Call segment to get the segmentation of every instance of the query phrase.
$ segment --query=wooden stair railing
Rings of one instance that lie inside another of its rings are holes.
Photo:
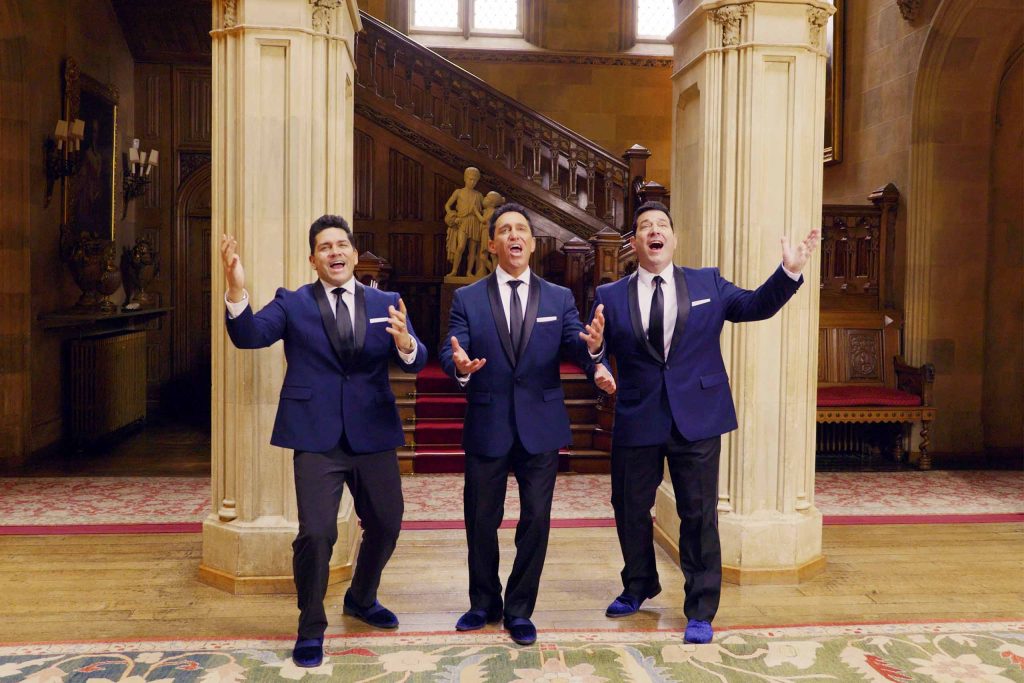
[[[477,165],[487,176],[488,184],[510,199],[515,199],[586,240],[608,227],[620,233],[628,224],[632,180],[631,165],[579,134],[512,99],[450,61],[367,14],[361,13],[364,29],[357,37],[356,112],[456,166]]]

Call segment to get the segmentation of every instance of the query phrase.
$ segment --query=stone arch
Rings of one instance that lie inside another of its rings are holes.
[[[40,197],[41,193],[32,194],[29,182],[30,153],[25,64],[26,38],[18,0],[0,0],[0,203],[3,207],[0,231],[0,320],[4,321],[4,333],[0,340],[0,355],[6,360],[0,367],[0,395],[4,396],[4,407],[0,421],[0,462],[19,464],[30,450],[30,377],[29,346],[31,331],[30,252],[30,196]]]
[[[944,417],[936,423],[935,450],[953,450],[952,430],[956,429],[956,450],[980,451],[982,438],[981,405],[986,266],[989,223],[990,167],[997,92],[1007,59],[1021,42],[1024,8],[1017,2],[994,2],[987,0],[945,0],[935,11],[920,60],[912,112],[907,234],[906,351],[911,362],[934,361],[939,374],[934,398]]]

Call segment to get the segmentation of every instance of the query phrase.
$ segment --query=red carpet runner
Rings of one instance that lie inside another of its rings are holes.
[[[467,406],[465,395],[456,382],[445,374],[438,362],[432,361],[417,375],[416,386],[414,446],[415,454],[414,471],[418,473],[457,473],[463,471],[464,452],[461,445],[463,424]],[[562,362],[560,370],[563,375],[581,375],[583,370],[573,363]]]

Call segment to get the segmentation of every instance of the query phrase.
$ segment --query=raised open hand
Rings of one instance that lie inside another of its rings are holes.
[[[477,371],[485,365],[487,359],[474,359],[470,360],[465,350],[461,348],[457,337],[453,336],[450,339],[451,346],[453,353],[453,359],[458,375],[463,376],[469,375]]]
[[[228,301],[237,302],[242,301],[245,284],[245,273],[237,250],[238,244],[236,238],[225,233],[222,237],[220,250],[224,269],[227,288]]]
[[[388,308],[389,314],[387,332],[393,336],[397,348],[400,352],[408,354],[415,350],[415,344],[407,328],[407,310],[403,300],[400,297],[398,310],[392,304]]]
[[[783,266],[789,271],[795,273],[800,273],[808,261],[810,256],[816,248],[820,240],[821,232],[819,228],[813,228],[805,239],[797,244],[795,248],[791,247],[788,237],[784,236],[781,238],[781,242],[783,254]]]
[[[580,332],[580,338],[585,341],[591,354],[596,354],[603,347],[603,332],[605,324],[605,319],[603,315],[604,304],[599,304],[595,310],[594,317],[590,324],[585,326],[585,332]]]

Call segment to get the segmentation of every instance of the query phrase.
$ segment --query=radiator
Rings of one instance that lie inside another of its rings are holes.
[[[96,439],[146,417],[146,332],[132,332],[109,336],[78,339],[70,342],[70,389],[68,394],[70,421],[70,437],[75,441],[87,441]]]

